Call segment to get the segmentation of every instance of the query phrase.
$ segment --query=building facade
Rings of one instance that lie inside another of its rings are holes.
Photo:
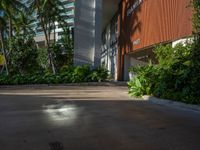
[[[77,66],[85,64],[90,65],[92,68],[100,66],[101,56],[101,45],[102,21],[102,0],[76,0],[75,5],[75,20],[74,41],[74,65]]]
[[[106,20],[106,26],[103,26],[102,33],[102,50],[101,61],[102,65],[107,67],[113,77],[118,80],[129,80],[129,68],[139,64],[144,65],[150,60],[156,62],[155,56],[153,52],[154,45],[171,43],[173,45],[180,42],[184,41],[192,36],[192,8],[188,6],[190,5],[190,0],[122,0],[120,1],[114,1],[119,5],[116,11],[116,7],[112,12],[108,10],[103,10],[103,12],[108,11],[113,16],[108,20],[104,19],[107,17],[103,15],[103,20]],[[104,0],[103,5],[110,4],[109,0],[108,1]],[[115,24],[113,27],[113,22]],[[114,5],[114,2],[111,3]]]
[[[150,59],[155,59],[154,55],[152,51],[155,45],[162,43],[176,43],[176,41],[190,37],[192,34],[192,10],[189,6],[190,4],[190,0],[122,0],[119,6],[119,44],[118,42],[119,50],[118,79],[128,79],[128,68],[139,63],[147,62]]]
[[[155,61],[155,57],[153,51],[154,46],[161,43],[170,43],[173,45],[188,38],[192,35],[192,10],[189,6],[191,0],[114,0],[61,0],[66,8],[67,9],[66,13],[68,16],[67,21],[71,29],[74,29],[74,66],[87,64],[93,67],[97,67],[101,65],[107,68],[110,72],[114,80],[129,80],[129,74],[128,69],[133,66],[146,63],[150,60]],[[45,37],[38,29],[37,34],[36,41],[40,42]],[[57,26],[56,31],[57,34],[56,39],[58,39],[62,32],[62,29]]]
[[[111,20],[111,22],[110,23],[106,25],[105,29],[103,30],[102,37],[102,46],[101,61],[101,65],[109,70],[111,77],[115,80],[117,80],[117,73],[118,55],[118,13],[116,13]]]

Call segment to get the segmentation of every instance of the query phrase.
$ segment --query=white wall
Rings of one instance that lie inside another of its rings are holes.
[[[129,68],[134,66],[141,65],[142,66],[148,64],[146,62],[140,61],[134,58],[133,55],[135,54],[128,54],[126,55],[125,55],[124,70],[124,80],[127,81],[130,79],[129,76]]]
[[[173,42],[172,43],[172,47],[174,47],[178,44],[182,44],[185,45],[187,43],[193,43],[194,39],[192,38],[184,38],[182,39],[177,40]]]

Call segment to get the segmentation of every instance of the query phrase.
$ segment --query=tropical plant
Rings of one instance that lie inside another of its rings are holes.
[[[9,42],[9,59],[10,65],[12,70],[9,70],[14,73],[19,72],[22,74],[27,73],[31,73],[38,69],[37,56],[37,48],[34,40],[32,36],[30,35],[19,35],[11,38],[11,39]]]
[[[108,70],[106,68],[102,67],[97,67],[99,68],[94,69],[92,73],[88,76],[88,80],[95,81],[96,82],[100,82],[104,81],[108,78],[109,74]]]
[[[55,64],[53,57],[53,53],[51,47],[52,40],[51,36],[52,32],[54,33],[53,42],[55,45],[55,32],[56,26],[62,26],[64,30],[65,25],[66,27],[67,25],[66,21],[65,23],[66,16],[63,16],[63,15],[65,11],[63,5],[63,3],[59,0],[30,0],[31,4],[31,9],[38,15],[36,15],[39,21],[40,27],[41,27],[43,32],[44,32],[45,38],[45,42],[47,49],[49,62],[51,67],[51,69],[54,74],[56,73]]]
[[[65,29],[62,36],[61,35],[61,39],[57,42],[60,43],[62,46],[62,53],[64,56],[65,58],[66,56],[66,65],[73,65],[73,41],[71,35],[72,35],[70,29],[68,28],[63,28]]]
[[[136,75],[129,83],[128,81],[129,93],[132,96],[141,97],[139,96],[147,95],[151,94],[151,90],[154,85],[154,80],[156,79],[157,73],[156,75],[157,69],[154,65],[153,66],[150,62],[149,65],[145,66],[138,66],[130,68],[130,71],[136,74]]]
[[[188,103],[200,104],[199,98],[200,94],[199,90],[200,86],[196,84],[200,78],[200,72],[198,68],[193,64],[192,55],[193,50],[195,50],[195,44],[191,44],[183,45],[180,44],[174,47],[170,46],[172,45],[160,46],[156,47],[154,51],[158,60],[158,64],[154,65],[150,64],[146,66],[139,67],[135,67],[131,69],[137,76],[128,83],[129,87],[129,92],[131,96],[140,96],[148,94],[148,95],[152,95],[163,98],[182,101]]]
[[[49,69],[48,60],[48,53],[46,48],[37,48],[37,56],[38,54],[37,61],[38,65],[39,63],[40,68],[42,68],[44,70],[48,70]]]
[[[0,75],[0,85],[10,85],[29,84],[58,84],[71,83],[90,82],[104,81],[106,80],[108,76],[107,73],[108,71],[102,68],[100,68],[97,70],[90,69],[90,67],[88,66],[71,67],[67,66],[63,66],[63,67],[59,73],[55,74],[55,75],[48,71],[41,72],[37,72],[22,74],[18,72],[18,73],[11,75],[8,76],[3,74]],[[95,74],[95,77],[93,78],[90,77],[94,75]],[[96,71],[97,72],[99,73],[96,74]]]
[[[193,16],[193,29],[194,35],[198,38],[200,38],[200,1],[198,0],[191,0],[191,4],[194,9]]]
[[[7,76],[9,74],[7,60],[7,53],[5,49],[4,33],[5,32],[6,24],[5,18],[2,16],[0,16],[0,36],[1,50],[3,55],[5,59],[4,63],[5,61],[5,65]]]
[[[21,0],[1,0],[0,3],[0,9],[8,19],[9,35],[10,39],[13,35],[13,22],[15,21],[16,13],[21,11],[22,9],[26,9],[25,5],[24,5],[19,1]]]
[[[7,74],[9,74],[9,62],[8,60],[9,54],[6,49],[7,49],[7,42],[9,36],[9,41],[12,37],[14,32],[13,29],[13,23],[16,22],[16,14],[24,9],[26,9],[25,5],[24,5],[19,1],[21,0],[1,0],[0,3],[0,27],[0,35],[1,47],[3,54],[5,58],[5,66]],[[8,26],[8,31],[7,29]]]
[[[31,13],[27,11],[21,11],[16,14],[16,18],[15,18],[16,20],[13,25],[15,30],[15,36],[20,35],[25,35],[25,36],[29,34],[33,35],[35,34],[33,30],[32,25],[33,24],[35,20],[31,17]]]

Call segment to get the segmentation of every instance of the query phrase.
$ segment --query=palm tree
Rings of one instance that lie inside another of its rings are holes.
[[[1,0],[0,3],[0,7],[1,11],[3,11],[5,15],[6,15],[8,19],[9,33],[9,38],[11,38],[13,34],[13,21],[15,21],[16,13],[17,12],[21,11],[23,7],[24,8],[27,8],[19,1],[21,0]]]
[[[7,54],[5,50],[4,37],[4,35],[6,24],[5,18],[4,18],[0,16],[0,37],[1,49],[3,53],[5,60],[5,65],[7,76],[9,74],[7,62]]]
[[[32,15],[28,15],[27,12],[23,11],[20,11],[16,16],[16,21],[14,23],[14,27],[16,34],[20,34],[25,35],[32,34],[30,35],[34,34],[34,32],[32,28],[32,23],[33,23],[36,21],[30,17],[28,17]]]
[[[44,5],[44,1],[42,0],[30,0],[29,2],[31,3],[31,7],[30,5],[31,10],[37,14],[37,19],[39,20],[40,24],[45,36],[45,44],[47,48],[49,62],[51,66],[52,70],[52,71],[55,75],[55,69],[53,61],[52,56],[50,49],[50,42],[48,37],[47,28],[45,12],[42,6]]]
[[[8,58],[8,54],[6,50],[6,46],[4,42],[6,39],[7,38],[11,39],[13,35],[13,22],[16,22],[15,16],[16,18],[16,13],[22,11],[22,9],[26,9],[26,7],[19,1],[21,0],[0,0],[0,12],[4,13],[3,14],[1,17],[0,28],[0,35],[1,45],[5,59],[5,63],[6,69],[7,74],[9,74],[8,63],[9,65]],[[6,27],[8,27],[8,36],[5,36],[5,35],[7,32]]]
[[[65,19],[62,14],[66,13],[65,12],[63,5],[63,3],[59,0],[31,0],[29,1],[31,4],[31,9],[35,12],[36,12],[39,23],[44,33],[45,39],[45,44],[47,48],[48,56],[49,61],[51,66],[52,72],[55,74],[56,71],[51,49],[50,50],[51,44],[51,36],[52,30],[54,33],[54,44],[55,42],[55,34],[56,22],[60,23],[60,25],[63,25],[65,21]]]
[[[46,15],[48,19],[46,20],[48,23],[48,30],[49,36],[53,29],[54,34],[55,36],[55,30],[56,24],[55,24],[57,21],[58,25],[60,25],[63,29],[64,30],[67,26],[67,22],[65,21],[68,16],[64,15],[66,11],[65,12],[65,7],[64,7],[62,2],[59,1],[61,0],[45,0],[44,4],[43,5],[43,9],[45,13],[45,17]],[[48,37],[49,39],[51,38],[49,37]],[[49,9],[50,8],[52,9]]]

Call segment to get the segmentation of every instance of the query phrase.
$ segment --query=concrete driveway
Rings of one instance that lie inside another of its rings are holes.
[[[0,89],[0,150],[200,150],[200,114],[195,112],[171,108],[165,106],[157,105],[144,101],[132,101],[127,95],[127,88],[115,86],[106,87],[88,86],[81,87],[61,87],[21,88]]]

